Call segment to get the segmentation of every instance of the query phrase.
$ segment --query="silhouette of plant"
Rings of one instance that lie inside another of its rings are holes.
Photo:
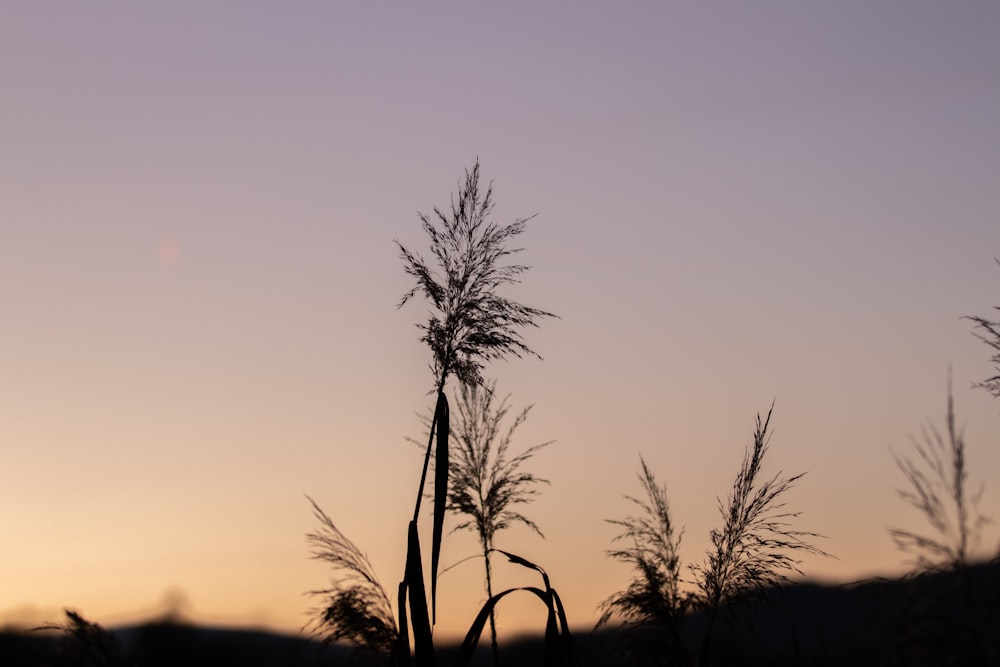
[[[419,654],[431,654],[432,648],[426,640],[436,614],[436,588],[444,516],[448,502],[449,444],[449,406],[444,390],[449,375],[453,374],[464,384],[481,384],[483,364],[487,361],[534,353],[524,342],[519,330],[525,326],[537,326],[537,320],[553,314],[523,305],[498,294],[497,289],[515,282],[528,266],[501,263],[521,250],[507,247],[507,243],[524,230],[527,219],[519,219],[505,226],[488,219],[493,207],[491,184],[482,197],[479,190],[479,161],[470,172],[466,171],[465,183],[452,198],[450,216],[434,207],[435,220],[425,214],[418,214],[438,267],[433,268],[422,257],[397,241],[405,271],[417,282],[399,301],[400,308],[418,294],[424,295],[435,308],[426,323],[417,326],[425,333],[421,338],[432,350],[431,369],[435,380],[437,404],[430,432],[408,537],[407,573],[401,586],[400,601],[408,597],[414,612],[415,651]],[[435,470],[431,557],[431,617],[425,621],[423,609],[426,605],[420,563],[417,524],[432,448],[435,452]]]
[[[660,487],[643,459],[639,479],[647,497],[646,501],[625,496],[642,510],[640,516],[610,521],[624,529],[615,539],[631,541],[631,547],[609,551],[610,556],[630,564],[637,573],[627,590],[614,594],[603,603],[599,626],[619,614],[625,621],[632,652],[642,652],[646,662],[652,649],[655,664],[689,664],[690,660],[682,644],[680,630],[688,610],[698,606],[708,613],[708,622],[698,659],[700,665],[710,664],[711,636],[716,619],[722,609],[734,614],[734,601],[751,603],[755,597],[766,597],[768,589],[786,583],[791,573],[800,573],[798,553],[806,553],[829,556],[807,540],[821,536],[815,533],[793,529],[790,521],[801,513],[784,511],[784,495],[803,474],[782,479],[781,472],[769,479],[759,480],[770,437],[768,431],[773,405],[763,421],[758,413],[752,448],[747,449],[726,504],[718,503],[724,527],[710,532],[711,545],[705,564],[690,566],[695,575],[696,594],[681,592],[679,549],[682,531],[675,532],[666,495],[666,487]]]
[[[450,215],[434,207],[434,219],[424,214],[418,214],[438,267],[434,269],[418,254],[396,241],[406,272],[417,280],[415,286],[404,294],[397,307],[401,307],[418,294],[424,295],[436,309],[426,324],[417,325],[424,333],[421,339],[429,345],[433,354],[431,368],[439,391],[443,390],[448,374],[454,374],[464,384],[482,384],[483,362],[502,359],[508,356],[538,355],[525,344],[519,330],[526,326],[538,327],[537,320],[554,314],[526,306],[499,295],[496,290],[505,285],[519,282],[519,276],[530,267],[521,264],[503,265],[501,261],[520,252],[521,248],[508,248],[507,243],[522,232],[530,218],[521,218],[508,225],[500,225],[488,219],[493,207],[491,183],[481,197],[479,186],[479,161],[467,174],[457,196],[452,198]]]
[[[627,499],[640,509],[639,515],[608,522],[621,528],[621,532],[614,538],[614,542],[625,542],[627,546],[607,551],[610,556],[631,566],[636,574],[628,588],[609,597],[601,605],[602,612],[596,627],[604,626],[615,614],[623,619],[628,634],[627,651],[621,658],[630,663],[649,663],[671,665],[689,664],[689,660],[681,638],[681,628],[685,615],[693,601],[693,595],[680,591],[681,565],[679,550],[683,530],[675,532],[665,486],[659,486],[644,459],[640,456],[642,472],[637,476],[646,498],[640,499],[626,495]]]
[[[314,611],[313,630],[327,643],[348,640],[362,656],[389,656],[399,637],[389,598],[374,572],[366,556],[336,526],[330,518],[308,495],[320,527],[316,532],[308,533],[306,539],[312,547],[312,557],[333,565],[335,576],[331,588],[310,591],[311,595],[323,598],[323,605]]]
[[[971,562],[983,528],[991,521],[977,509],[985,486],[970,494],[965,444],[962,432],[957,428],[951,382],[949,377],[944,435],[931,423],[923,427],[920,438],[911,437],[915,452],[909,456],[894,456],[894,460],[906,479],[907,487],[898,491],[899,495],[922,515],[932,530],[928,533],[890,528],[890,533],[898,549],[915,557],[916,570],[905,577],[910,583],[907,599],[888,620],[893,640],[889,646],[892,660],[899,664],[916,665],[965,664],[996,664],[998,656],[995,638],[999,617],[1000,588],[975,584],[971,579]]]
[[[821,536],[813,532],[794,529],[790,522],[802,513],[785,511],[784,496],[805,473],[783,478],[780,472],[769,479],[760,480],[762,464],[770,438],[768,431],[773,410],[773,403],[764,420],[757,414],[753,445],[746,452],[726,504],[717,504],[723,520],[723,527],[710,533],[712,546],[703,565],[693,566],[702,603],[708,610],[709,622],[699,659],[699,664],[709,664],[711,633],[719,611],[728,603],[740,598],[748,601],[765,594],[769,588],[786,583],[792,573],[801,574],[799,553],[830,556],[807,540]]]
[[[457,403],[458,423],[451,433],[453,442],[450,459],[451,479],[447,509],[463,519],[453,530],[469,530],[477,534],[484,561],[487,598],[493,598],[491,555],[496,534],[519,522],[544,537],[537,525],[514,507],[531,501],[537,493],[536,485],[549,482],[521,469],[524,464],[551,441],[530,447],[518,455],[511,456],[509,452],[514,432],[527,418],[532,406],[522,409],[503,434],[501,427],[509,411],[508,396],[495,405],[495,381],[482,385],[460,384]],[[499,664],[495,619],[495,611],[491,609],[489,617],[494,664]]]
[[[57,665],[89,667],[123,667],[128,664],[124,658],[117,640],[112,634],[99,625],[86,620],[79,612],[69,609],[65,609],[66,621],[63,625],[49,624],[35,630],[59,630],[62,634],[57,647]]]
[[[975,323],[973,334],[995,351],[990,361],[994,364],[995,374],[976,385],[991,393],[995,397],[1000,398],[1000,321],[993,321],[979,316],[970,316],[966,318]],[[1000,311],[1000,306],[996,306],[996,310]],[[1000,266],[1000,259],[995,260]]]
[[[925,570],[961,568],[968,564],[970,552],[978,542],[980,531],[990,520],[977,510],[984,486],[969,495],[964,438],[956,428],[953,396],[949,379],[946,418],[946,435],[942,435],[932,423],[922,428],[922,439],[911,438],[917,456],[905,457],[893,456],[909,487],[899,491],[900,497],[920,512],[930,525],[934,534],[928,535],[902,529],[891,529],[890,533],[899,550],[916,554],[918,566]]]
[[[481,198],[479,191],[479,166],[478,161],[452,202],[450,217],[435,207],[436,224],[429,216],[419,215],[438,266],[434,268],[397,241],[405,271],[416,279],[416,285],[402,297],[399,307],[420,293],[430,300],[434,309],[426,325],[418,325],[431,350],[436,399],[413,515],[407,527],[407,549],[403,577],[397,592],[398,627],[390,663],[431,667],[435,661],[432,627],[436,613],[436,588],[444,516],[449,503],[448,487],[450,471],[450,411],[444,389],[451,374],[467,385],[482,385],[482,369],[486,361],[535,353],[525,345],[519,330],[525,326],[537,326],[537,319],[552,314],[522,305],[497,294],[496,289],[517,281],[527,266],[501,264],[520,249],[508,249],[506,243],[524,230],[525,218],[508,225],[498,225],[487,219],[492,207],[492,185]],[[512,592],[525,591],[541,599],[547,610],[545,642],[546,664],[574,664],[576,659],[562,603],[543,569],[524,559],[502,551],[512,562],[541,573],[545,589],[529,586],[505,590],[489,598],[472,625],[461,648],[457,667],[469,666],[478,638],[497,603]],[[356,595],[343,596],[349,585],[329,591],[339,603],[339,628],[364,627],[367,621],[377,625],[372,642],[381,647],[390,635],[383,627],[390,621],[384,592],[364,585]],[[434,454],[433,521],[430,605],[426,591],[417,524],[432,450]],[[328,534],[332,564],[353,573],[363,582],[374,583],[374,575],[358,550],[319,512]]]

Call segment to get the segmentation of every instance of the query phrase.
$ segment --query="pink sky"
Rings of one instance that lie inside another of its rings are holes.
[[[700,560],[758,413],[776,401],[770,471],[808,472],[789,499],[837,560],[808,560],[805,573],[836,582],[901,571],[907,559],[894,549],[886,528],[922,525],[894,494],[902,481],[891,459],[928,420],[942,423],[949,366],[975,481],[988,483],[983,509],[997,517],[1000,404],[970,385],[990,374],[989,353],[960,318],[1000,306],[1000,47],[1000,8],[988,3],[699,4],[696,9],[657,3],[494,6],[172,2],[159,4],[15,5],[0,24],[0,457],[0,619],[55,614],[66,605],[109,624],[147,613],[167,595],[182,596],[193,619],[296,630],[306,622],[307,590],[327,586],[328,569],[309,559],[304,534],[315,527],[304,493],[314,498],[368,554],[390,590],[401,576],[405,529],[421,457],[403,437],[418,434],[431,382],[416,323],[427,314],[422,303],[394,309],[409,285],[392,240],[424,248],[416,212],[443,206],[477,156],[495,189],[499,222],[538,213],[522,238],[530,270],[510,296],[561,315],[526,337],[544,359],[495,364],[488,372],[516,406],[536,404],[519,444],[556,440],[532,465],[552,483],[529,509],[548,539],[514,529],[497,543],[548,568],[575,624],[592,624],[599,602],[628,583],[628,572],[604,556],[635,483],[640,453],[667,485],[689,564]],[[483,599],[477,563],[469,562],[442,578],[441,634],[461,633]],[[540,627],[529,606],[500,612],[502,628]],[[455,535],[443,547],[446,565],[474,552],[471,539]],[[500,566],[498,585],[525,583],[520,571]],[[993,526],[984,547],[997,548]]]

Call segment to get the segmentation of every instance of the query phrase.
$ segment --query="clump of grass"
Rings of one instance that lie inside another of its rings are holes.
[[[978,508],[985,487],[981,484],[977,490],[970,492],[966,446],[963,435],[956,425],[953,394],[949,377],[944,434],[932,422],[923,427],[920,438],[911,437],[914,452],[908,456],[893,456],[907,483],[898,495],[926,519],[930,532],[918,532],[906,529],[890,529],[890,535],[899,549],[913,558],[916,569],[903,577],[911,581],[908,598],[889,619],[892,641],[887,647],[893,660],[900,664],[996,664],[998,656],[995,642],[1000,594],[995,585],[985,587],[971,580],[971,566],[983,529],[990,521]]]
[[[651,656],[658,656],[661,664],[685,664],[689,662],[681,637],[681,628],[685,615],[694,601],[694,596],[681,590],[681,563],[679,551],[683,530],[675,530],[667,497],[666,486],[659,486],[644,459],[640,455],[641,471],[638,478],[646,499],[624,496],[639,509],[638,515],[631,515],[621,520],[608,520],[622,530],[613,540],[624,543],[623,547],[607,552],[610,556],[631,566],[636,575],[626,590],[613,594],[602,603],[597,627],[604,626],[615,615],[623,619],[628,635],[627,649],[622,658],[628,662],[647,662]]]
[[[527,418],[532,406],[526,407],[515,416],[505,432],[501,429],[509,411],[508,396],[495,403],[495,381],[481,386],[462,384],[459,389],[456,427],[452,431],[453,446],[450,457],[450,483],[447,509],[462,519],[454,530],[468,530],[474,532],[478,538],[484,562],[487,597],[493,598],[491,555],[497,533],[519,523],[544,537],[536,523],[515,508],[529,502],[537,493],[537,486],[548,481],[522,469],[523,465],[552,441],[530,447],[519,454],[511,455],[510,449],[515,432]],[[491,608],[489,618],[494,664],[499,664],[496,630],[495,611]]]
[[[309,592],[322,599],[322,606],[315,611],[311,629],[327,643],[339,641],[349,641],[362,656],[388,656],[396,645],[398,638],[396,623],[388,596],[378,579],[366,555],[338,529],[332,520],[312,498],[308,498],[313,508],[313,512],[320,525],[319,530],[307,534],[306,538],[312,549],[312,557],[327,562],[333,567],[335,575],[331,587]]]
[[[444,517],[449,505],[450,447],[450,410],[445,391],[448,378],[453,375],[464,385],[477,386],[483,383],[482,369],[487,361],[534,353],[525,343],[519,330],[552,314],[523,305],[498,294],[497,289],[516,282],[527,266],[502,263],[520,250],[506,247],[508,242],[523,231],[526,218],[501,226],[489,220],[492,205],[492,185],[480,196],[478,161],[452,201],[450,216],[435,207],[434,217],[419,215],[437,264],[436,268],[397,241],[406,272],[417,282],[401,299],[399,306],[422,294],[434,308],[426,324],[417,325],[423,333],[421,338],[431,349],[436,402],[413,513],[407,528],[407,547],[403,577],[397,592],[398,625],[394,626],[388,598],[362,554],[313,503],[324,530],[312,537],[320,555],[348,576],[332,589],[317,592],[330,596],[319,624],[328,624],[344,638],[383,650],[392,643],[392,664],[431,667],[435,662],[432,627],[436,613],[436,587]],[[485,623],[502,597],[522,589],[538,597],[546,605],[546,664],[575,663],[563,605],[542,568],[509,553],[510,560],[541,573],[545,587],[512,588],[489,597],[466,636],[456,667],[468,666]],[[430,605],[425,585],[417,521],[433,450],[434,464]],[[525,497],[522,484],[500,489],[508,505]],[[516,481],[518,464],[500,471]],[[500,515],[500,522],[514,520],[516,514]]]
[[[87,620],[77,611],[70,609],[64,610],[66,621],[61,625],[49,624],[35,630],[56,630],[63,633],[57,645],[57,665],[88,667],[124,667],[128,664],[123,655],[117,639],[100,625]]]
[[[431,301],[433,310],[426,323],[418,325],[432,353],[431,368],[436,387],[437,401],[416,496],[413,518],[408,529],[408,555],[405,570],[412,574],[403,583],[399,599],[420,597],[424,582],[413,579],[419,571],[419,540],[417,525],[432,449],[435,453],[435,471],[431,561],[431,618],[426,624],[420,611],[413,620],[415,633],[422,637],[428,634],[436,614],[436,588],[444,517],[448,501],[449,452],[449,406],[444,390],[449,376],[453,374],[464,384],[478,385],[483,382],[482,370],[486,362],[527,354],[538,355],[526,345],[520,332],[525,326],[537,326],[540,318],[554,316],[548,312],[526,306],[499,294],[497,289],[519,282],[519,276],[529,268],[524,265],[503,263],[522,249],[507,247],[510,241],[523,232],[528,219],[518,219],[506,225],[496,223],[489,218],[493,208],[492,183],[481,196],[479,184],[479,161],[471,171],[466,171],[464,184],[452,198],[450,215],[434,207],[434,217],[419,213],[422,226],[428,237],[436,268],[397,240],[404,269],[417,283],[401,297],[398,308],[419,294]],[[419,611],[427,602],[416,600]]]
[[[785,495],[805,473],[783,478],[780,472],[769,479],[760,479],[763,460],[771,437],[768,431],[773,410],[773,404],[765,419],[757,415],[752,447],[747,449],[726,503],[719,501],[718,506],[724,525],[709,532],[712,545],[704,564],[693,567],[703,600],[713,617],[724,604],[740,596],[765,592],[768,588],[788,582],[790,574],[801,574],[799,554],[829,555],[810,542],[820,534],[793,528],[791,521],[802,513],[786,511]]]
[[[665,664],[686,664],[691,662],[680,642],[680,629],[688,611],[696,607],[706,610],[709,619],[699,655],[699,664],[709,665],[712,632],[718,615],[724,609],[733,614],[735,600],[749,602],[767,595],[768,589],[788,582],[790,574],[800,573],[801,554],[829,555],[811,543],[819,534],[794,528],[791,522],[801,514],[785,510],[784,496],[804,474],[786,477],[761,478],[763,461],[768,448],[772,406],[763,420],[758,413],[752,446],[747,449],[726,503],[717,502],[724,525],[710,532],[711,546],[703,564],[691,566],[697,591],[686,593],[681,591],[679,547],[682,531],[675,531],[666,495],[666,488],[659,486],[643,460],[640,481],[646,495],[646,501],[625,496],[642,510],[640,516],[610,521],[623,529],[616,539],[631,543],[627,548],[609,551],[610,556],[630,564],[636,573],[629,587],[605,600],[599,625],[607,622],[617,614],[636,630],[631,637],[633,644],[646,649],[652,644]]]
[[[893,456],[909,487],[898,491],[900,497],[918,511],[931,527],[930,535],[903,529],[891,529],[890,533],[899,550],[915,555],[917,565],[925,570],[962,568],[968,564],[971,550],[977,545],[981,530],[990,520],[977,509],[984,490],[983,485],[970,494],[968,487],[968,474],[963,434],[956,427],[953,396],[949,380],[944,436],[932,423],[923,427],[920,439],[911,437],[916,456]]]

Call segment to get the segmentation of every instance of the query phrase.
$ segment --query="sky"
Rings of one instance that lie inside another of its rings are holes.
[[[527,509],[546,539],[515,527],[496,542],[546,567],[574,625],[592,626],[601,601],[629,584],[629,570],[605,556],[637,485],[640,454],[667,489],[686,564],[700,564],[758,414],[775,405],[765,473],[805,474],[788,496],[788,506],[834,558],[805,558],[805,576],[834,583],[901,574],[909,565],[887,530],[924,526],[896,495],[904,480],[893,461],[929,423],[943,427],[949,371],[974,485],[985,484],[982,511],[1000,517],[1000,403],[972,385],[991,375],[990,350],[973,336],[966,315],[998,316],[1000,284],[1000,6],[989,2],[683,3],[331,3],[11,3],[0,23],[0,475],[0,623],[53,621],[68,606],[103,624],[130,622],[172,609],[197,622],[300,631],[331,571],[311,557],[304,535],[317,527],[308,494],[368,556],[388,591],[399,582],[422,453],[405,439],[419,434],[433,383],[417,327],[430,312],[423,301],[396,308],[410,284],[393,241],[427,252],[417,213],[444,206],[476,159],[494,187],[497,223],[535,215],[517,241],[529,271],[504,295],[559,315],[524,335],[541,357],[492,363],[486,373],[515,407],[535,405],[514,446],[556,440],[529,464],[550,483]],[[470,560],[442,575],[439,635],[462,635],[484,598],[480,561]],[[528,600],[499,608],[501,634],[542,628],[543,613]],[[477,552],[471,537],[455,533],[442,547],[446,566]],[[529,573],[500,562],[496,587],[536,583]],[[983,532],[982,554],[1000,543],[995,524]]]

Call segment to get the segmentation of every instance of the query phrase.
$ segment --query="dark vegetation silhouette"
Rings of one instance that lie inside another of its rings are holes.
[[[658,485],[652,472],[640,455],[641,473],[637,476],[646,498],[624,496],[639,509],[638,515],[608,521],[622,530],[613,540],[624,544],[621,548],[608,550],[610,556],[631,566],[634,571],[634,578],[626,589],[607,598],[601,605],[602,613],[597,624],[598,629],[617,615],[623,620],[626,630],[625,643],[619,655],[623,662],[642,664],[686,665],[690,663],[681,633],[683,621],[695,600],[692,594],[681,591],[681,565],[679,550],[683,531],[675,528],[671,514],[665,486]]]
[[[898,491],[900,497],[920,513],[931,529],[930,533],[901,529],[891,529],[890,533],[898,548],[916,558],[916,564],[921,570],[956,569],[969,565],[971,550],[978,546],[981,530],[990,520],[980,512],[979,506],[985,487],[984,483],[970,491],[968,477],[968,467],[964,437],[956,425],[953,394],[948,382],[945,436],[932,423],[923,427],[921,438],[912,438],[913,455],[893,456],[907,483],[907,487]]]
[[[461,452],[453,458],[449,445],[451,440],[450,409],[445,389],[451,375],[467,388],[484,384],[483,366],[490,361],[536,354],[525,344],[520,330],[553,314],[515,302],[499,294],[497,290],[516,282],[528,266],[504,263],[521,250],[507,244],[524,230],[527,218],[503,226],[492,221],[492,184],[481,193],[478,160],[452,199],[449,213],[435,207],[433,216],[419,214],[434,262],[429,262],[397,241],[406,273],[415,279],[415,285],[402,296],[399,307],[418,296],[426,297],[433,309],[426,323],[417,325],[432,353],[430,365],[436,399],[412,517],[407,528],[407,547],[403,578],[398,587],[396,633],[390,653],[391,664],[428,666],[436,664],[432,629],[436,618],[439,563],[445,513],[463,501],[462,491],[448,493],[453,459],[461,463]],[[317,556],[333,564],[343,574],[332,587],[321,592],[332,605],[320,610],[316,625],[326,629],[329,639],[349,639],[366,652],[384,651],[391,636],[386,627],[391,616],[385,605],[387,597],[363,555],[314,503],[323,530],[309,537]],[[493,617],[498,602],[508,595],[521,591],[537,596],[546,607],[545,652],[547,664],[572,664],[575,656],[563,606],[544,569],[516,555],[496,549],[511,562],[538,572],[544,585],[512,588],[490,596],[477,616],[459,650],[457,665],[470,664],[485,623]],[[434,471],[429,596],[425,579],[418,523],[429,469]],[[497,488],[505,502],[490,509],[501,525],[514,519],[516,513],[504,514],[511,503],[527,497],[529,479]],[[504,472],[509,482],[518,480],[517,468],[523,460]]]
[[[61,635],[56,645],[54,664],[59,666],[100,667],[124,667],[128,664],[123,655],[120,644],[115,636],[99,625],[86,620],[77,610],[65,609],[66,620],[60,625],[48,625],[35,629],[39,631],[50,630],[60,631]]]
[[[329,587],[310,592],[319,600],[307,629],[322,641],[250,631],[200,629],[172,617],[111,631],[68,609],[64,621],[24,633],[0,628],[0,664],[30,667],[204,665],[281,666],[363,664],[470,666],[487,662],[476,646],[490,623],[493,665],[499,662],[495,621],[497,604],[519,592],[539,598],[546,612],[542,636],[511,641],[503,653],[508,664],[581,665],[561,599],[544,568],[494,545],[497,533],[519,522],[541,535],[539,527],[520,510],[546,481],[523,469],[546,442],[513,454],[512,438],[531,408],[518,412],[505,431],[501,426],[511,410],[483,375],[488,361],[536,355],[523,341],[521,330],[554,315],[504,298],[496,291],[517,282],[527,266],[505,263],[520,250],[507,245],[524,230],[525,218],[503,226],[491,221],[492,187],[480,192],[478,161],[466,175],[448,211],[419,216],[430,243],[431,263],[397,242],[406,273],[417,281],[398,305],[423,296],[433,308],[429,319],[418,326],[431,351],[432,393],[435,399],[412,519],[408,522],[404,574],[396,592],[396,610],[367,557],[310,497],[318,528],[306,536],[313,557],[328,563],[334,572]],[[989,519],[978,509],[986,485],[971,485],[969,454],[957,420],[949,376],[944,429],[928,423],[912,441],[912,452],[893,456],[906,484],[898,493],[926,522],[926,529],[890,528],[897,548],[914,562],[906,576],[830,587],[791,582],[804,554],[830,556],[812,543],[820,535],[792,527],[799,513],[786,510],[785,496],[803,475],[763,477],[773,405],[764,418],[758,415],[753,436],[727,498],[718,500],[722,526],[710,531],[710,546],[703,561],[683,568],[679,554],[683,531],[674,523],[666,491],[640,455],[640,496],[627,496],[637,513],[611,521],[620,531],[607,555],[632,567],[630,585],[604,600],[595,632],[581,638],[588,664],[675,665],[1000,665],[1000,549],[987,561],[976,554]],[[443,525],[446,512],[459,518],[457,529],[476,533],[484,563],[487,598],[461,643],[436,647],[433,636]],[[972,316],[973,334],[993,350],[993,374],[975,385],[1000,399],[1000,321]],[[542,583],[493,592],[491,561],[494,553],[532,572]],[[430,590],[426,584],[418,526],[422,499],[431,501]],[[446,393],[449,378],[457,379],[455,428]],[[607,647],[619,635],[624,641],[613,655]],[[425,491],[430,471],[432,492]]]
[[[697,591],[682,593],[679,549],[682,531],[676,530],[671,516],[665,487],[660,487],[642,457],[639,479],[647,498],[643,500],[625,496],[642,510],[639,516],[610,521],[624,530],[614,539],[626,543],[625,548],[608,551],[609,555],[632,566],[635,575],[627,590],[614,594],[603,602],[598,628],[618,614],[627,626],[625,654],[645,664],[684,665],[692,663],[682,639],[682,625],[693,607],[707,613],[707,623],[698,653],[698,665],[711,665],[712,634],[720,614],[745,621],[757,600],[766,599],[776,588],[788,582],[790,573],[801,574],[799,554],[829,555],[811,543],[819,534],[795,529],[790,522],[801,514],[785,510],[784,496],[805,473],[785,478],[779,473],[768,479],[760,475],[770,436],[768,432],[773,406],[764,420],[757,416],[752,446],[747,449],[726,503],[718,502],[723,527],[710,531],[711,547],[703,564],[690,565]]]
[[[378,579],[366,555],[337,528],[334,523],[313,500],[309,499],[320,527],[305,537],[312,548],[312,557],[326,562],[334,569],[334,584],[328,588],[311,591],[310,594],[321,599],[321,606],[313,610],[310,630],[327,644],[341,641],[349,643],[356,648],[353,658],[358,662],[378,662],[391,652],[398,640],[396,624],[388,595]]]
[[[949,377],[944,435],[932,423],[923,427],[920,438],[912,437],[913,453],[894,457],[907,485],[897,493],[920,514],[931,530],[922,532],[897,528],[890,529],[890,534],[898,549],[913,558],[915,569],[907,575],[906,603],[889,618],[889,636],[893,638],[884,662],[897,665],[1000,664],[1000,585],[995,579],[984,586],[972,580],[970,569],[984,527],[992,521],[978,509],[986,485],[970,488],[967,452],[962,431],[957,427],[951,383]],[[933,585],[915,585],[932,575],[937,575]]]
[[[457,423],[451,431],[450,478],[447,510],[459,519],[453,531],[468,530],[477,536],[483,561],[485,585],[488,600],[494,597],[491,560],[496,534],[520,523],[544,538],[538,525],[517,508],[530,502],[538,492],[538,486],[549,482],[523,469],[525,464],[553,440],[532,446],[515,455],[511,450],[514,434],[527,418],[532,406],[528,406],[516,414],[505,430],[504,425],[510,409],[508,396],[498,400],[495,380],[480,385],[461,384],[456,393]],[[489,615],[491,647],[494,666],[500,663],[494,608]]]
[[[23,634],[0,629],[0,664],[4,667],[125,667],[193,667],[227,665],[243,667],[331,667],[344,664],[345,652],[340,646],[325,647],[309,639],[258,631],[197,627],[170,615],[146,623],[109,630],[84,618],[78,611],[66,610],[63,623],[51,623]]]
[[[902,581],[907,584],[905,603],[889,617],[887,635],[893,639],[887,643],[884,663],[894,665],[937,665],[1000,664],[1000,582],[995,576],[984,580],[976,576],[980,567],[973,564],[983,529],[993,521],[979,510],[986,483],[970,487],[968,454],[962,430],[956,425],[954,401],[949,371],[944,434],[932,423],[922,427],[921,438],[911,437],[913,450],[909,455],[893,456],[906,481],[906,487],[899,490],[900,497],[921,515],[930,530],[920,532],[908,529],[892,528],[890,533],[898,548],[914,560],[914,568]],[[995,352],[991,358],[994,374],[974,385],[1000,399],[1000,322],[977,316],[966,316],[974,324],[972,333]],[[1000,566],[999,546],[987,566],[995,572]]]

